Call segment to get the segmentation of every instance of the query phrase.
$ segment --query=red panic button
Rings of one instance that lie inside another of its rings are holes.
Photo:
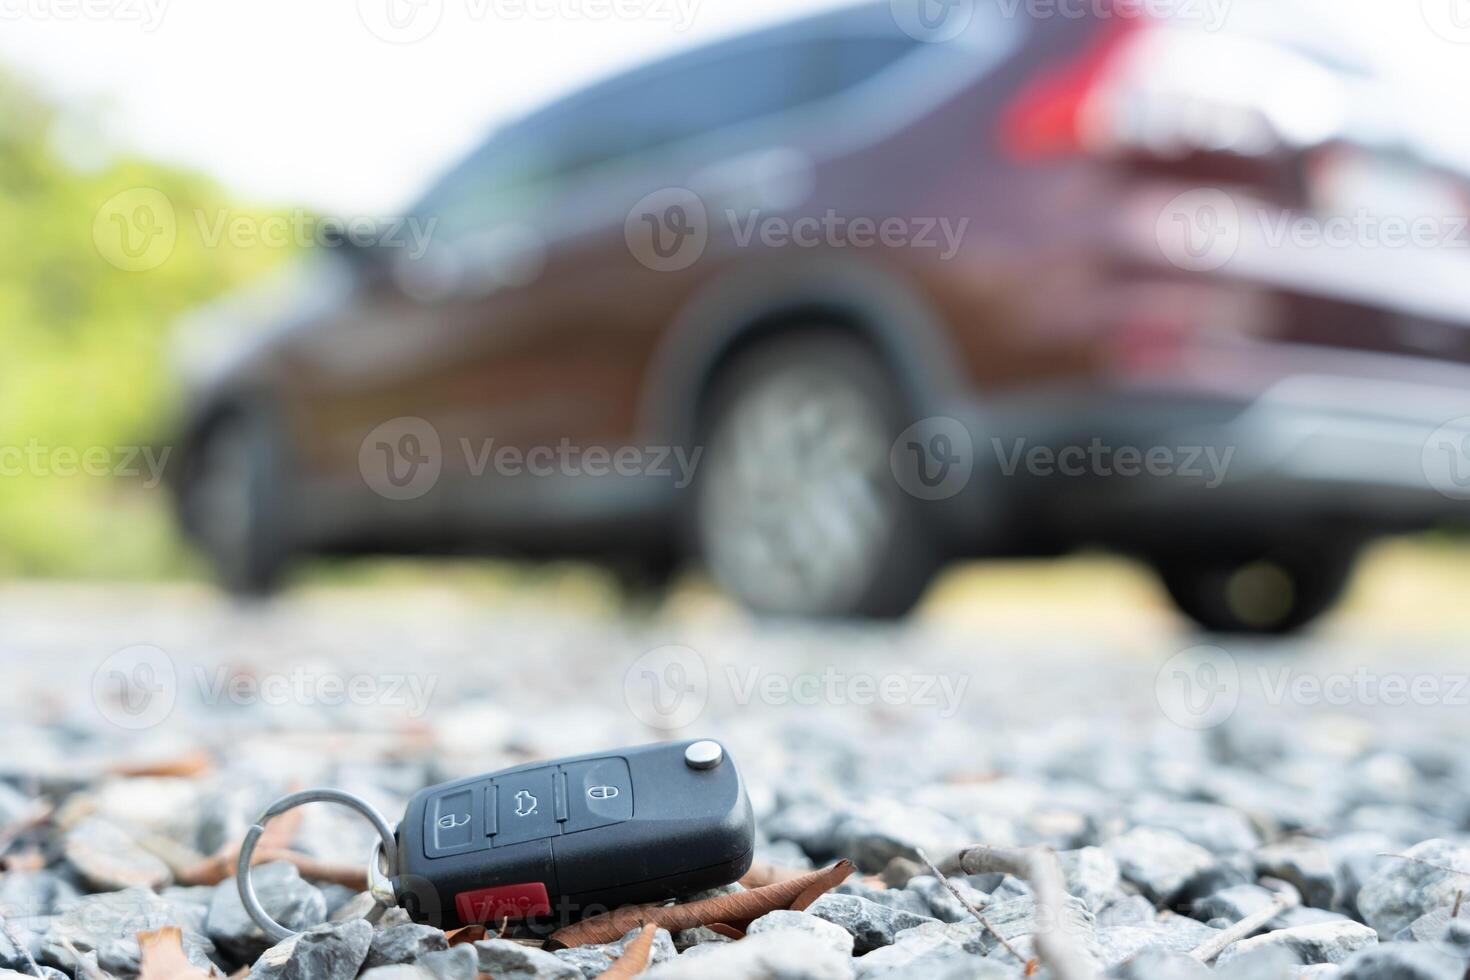
[[[538,881],[460,892],[455,896],[456,910],[461,921],[467,923],[493,923],[507,918],[518,919],[550,914],[551,910],[546,886]]]

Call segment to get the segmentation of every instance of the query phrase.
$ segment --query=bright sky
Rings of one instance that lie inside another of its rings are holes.
[[[658,55],[809,11],[844,5],[847,0],[0,0],[0,64],[33,80],[78,113],[66,143],[79,161],[110,143],[207,170],[231,186],[265,203],[303,203],[345,214],[388,211],[414,197],[427,181],[479,141],[491,126],[586,82]],[[1414,108],[1425,113],[1470,89],[1470,0],[1294,0],[1362,41],[1373,55],[1400,66],[1424,95]],[[1444,112],[1440,124],[1463,130],[1464,111]],[[590,16],[607,10],[640,12],[640,16]],[[1216,4],[1259,0],[1173,0]],[[93,134],[99,123],[110,138],[99,143]]]

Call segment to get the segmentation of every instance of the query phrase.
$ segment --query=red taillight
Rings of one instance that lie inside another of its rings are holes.
[[[1079,57],[1044,72],[1025,87],[1001,116],[1001,144],[1013,158],[1033,160],[1074,154],[1085,149],[1085,114],[1091,102],[1099,93],[1123,50],[1148,28],[1148,21],[1138,16],[1111,19],[1102,26],[1099,34]]]

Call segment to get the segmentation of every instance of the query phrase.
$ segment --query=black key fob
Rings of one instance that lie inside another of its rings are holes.
[[[562,923],[625,904],[660,901],[735,881],[748,870],[753,857],[754,817],[740,774],[719,742],[700,741],[658,744],[531,764],[426,788],[414,796],[397,831],[398,857],[394,888],[398,903],[414,919],[446,930],[464,925],[548,917]]]

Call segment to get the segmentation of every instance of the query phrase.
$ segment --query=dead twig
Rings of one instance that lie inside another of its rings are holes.
[[[1271,905],[1249,915],[1215,935],[1193,950],[1190,955],[1202,963],[1208,963],[1228,946],[1249,936],[1285,911],[1299,904],[1300,897],[1296,889],[1289,884],[1271,879],[1263,879],[1263,885],[1267,880],[1276,893]]]
[[[615,941],[632,929],[651,923],[673,932],[684,929],[720,923],[741,927],[771,911],[792,908],[800,901],[810,902],[812,893],[820,894],[839,884],[853,873],[854,867],[850,861],[843,860],[827,868],[811,872],[796,879],[680,905],[667,906],[653,905],[628,906],[588,918],[557,931],[550,937],[548,948],[568,947]]]
[[[944,886],[970,913],[1009,953],[1024,965],[1028,961],[1014,949],[1005,937],[990,925],[980,910],[965,898],[944,873],[933,863],[921,848],[917,852],[921,860]]]
[[[1005,873],[1024,879],[1029,883],[1035,897],[1038,915],[1047,914],[1053,927],[1036,932],[1034,942],[1038,959],[1048,966],[1056,980],[1092,980],[1098,975],[1092,963],[1078,951],[1072,932],[1068,893],[1054,851],[1046,847],[1006,848],[981,845],[963,850],[945,861],[940,867],[953,867],[966,874]]]

